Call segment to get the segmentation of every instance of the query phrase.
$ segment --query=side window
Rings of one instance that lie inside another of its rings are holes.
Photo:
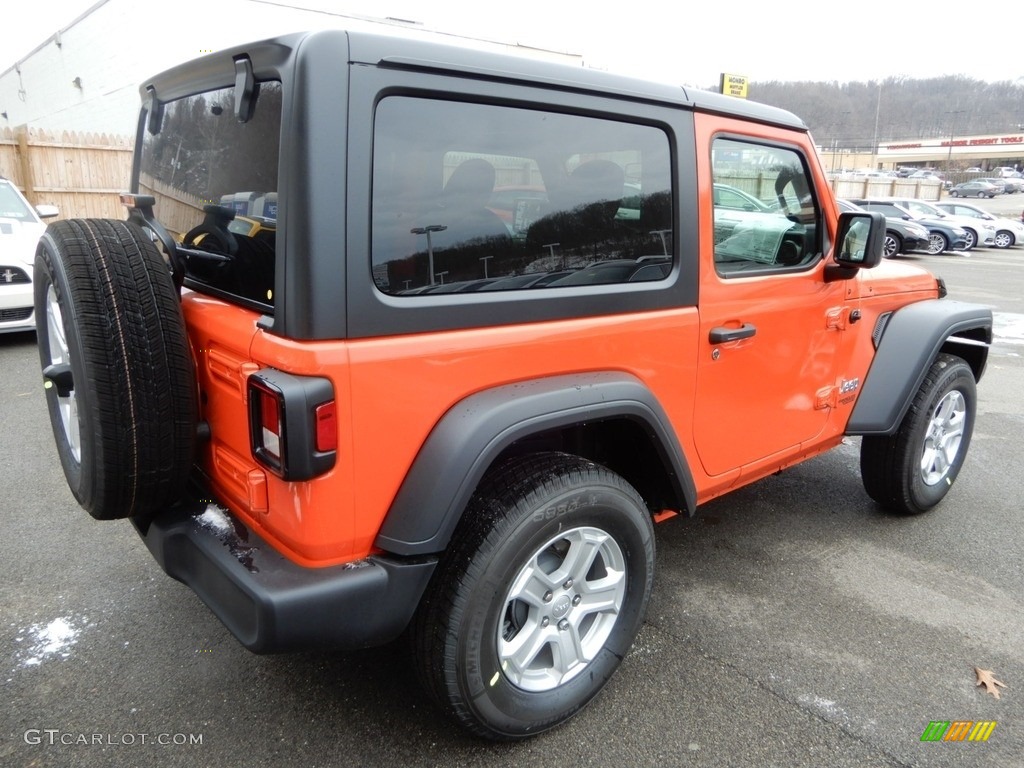
[[[714,236],[716,270],[722,276],[737,276],[764,271],[789,271],[806,267],[817,260],[822,250],[820,240],[822,230],[820,208],[802,156],[794,150],[733,139],[720,138],[715,140],[712,151]]]
[[[670,144],[664,132],[654,127],[552,112],[392,95],[377,104],[374,129],[371,255],[374,283],[384,293],[405,296],[527,289],[662,280],[670,273],[673,242]]]

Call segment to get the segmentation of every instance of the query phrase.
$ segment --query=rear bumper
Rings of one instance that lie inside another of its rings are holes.
[[[325,568],[307,568],[289,561],[223,508],[202,502],[181,503],[147,523],[132,521],[152,554],[166,573],[190,587],[245,647],[259,654],[319,647],[347,650],[384,644],[398,637],[410,621],[436,564],[436,558],[399,559],[375,556],[353,563]]]

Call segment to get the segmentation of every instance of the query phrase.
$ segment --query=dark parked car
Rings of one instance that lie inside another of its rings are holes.
[[[992,198],[1003,191],[1002,185],[998,187],[994,184],[984,179],[979,179],[954,185],[949,191],[950,196],[955,197],[965,197]]]
[[[852,199],[851,202],[868,211],[875,211],[883,213],[887,219],[892,218],[918,223],[929,230],[929,244],[925,252],[933,255],[949,250],[965,250],[969,244],[966,230],[943,219],[919,216],[904,206],[891,200],[881,199]]]
[[[928,251],[930,244],[930,232],[924,225],[898,217],[886,217],[886,230],[884,242],[884,257],[891,257],[901,253],[908,253],[918,251]],[[837,200],[840,212],[846,211],[855,212],[866,210],[848,200]]]

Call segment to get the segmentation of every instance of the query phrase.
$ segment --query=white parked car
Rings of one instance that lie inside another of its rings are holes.
[[[967,232],[968,240],[965,250],[969,250],[976,246],[991,246],[995,244],[996,228],[992,222],[973,217],[965,217],[955,216],[935,204],[912,198],[893,198],[909,210],[921,216],[944,219],[950,224],[954,224],[962,228]]]
[[[967,217],[977,219],[992,224],[996,229],[994,244],[996,248],[1007,248],[1016,244],[1024,244],[1024,221],[1018,219],[1002,218],[996,216],[975,205],[958,201],[943,201],[935,204],[939,208],[948,213],[963,218]]]
[[[35,330],[32,277],[35,254],[38,241],[46,227],[42,219],[58,215],[57,207],[44,205],[34,208],[24,197],[16,186],[8,180],[0,177],[0,333]]]

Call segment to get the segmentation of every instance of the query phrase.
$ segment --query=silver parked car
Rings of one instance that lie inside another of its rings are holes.
[[[953,215],[963,218],[975,218],[981,221],[991,223],[996,229],[994,244],[996,248],[1007,248],[1016,244],[1024,243],[1024,221],[1018,219],[1002,218],[996,216],[975,205],[957,201],[943,201],[935,204],[939,208]]]

